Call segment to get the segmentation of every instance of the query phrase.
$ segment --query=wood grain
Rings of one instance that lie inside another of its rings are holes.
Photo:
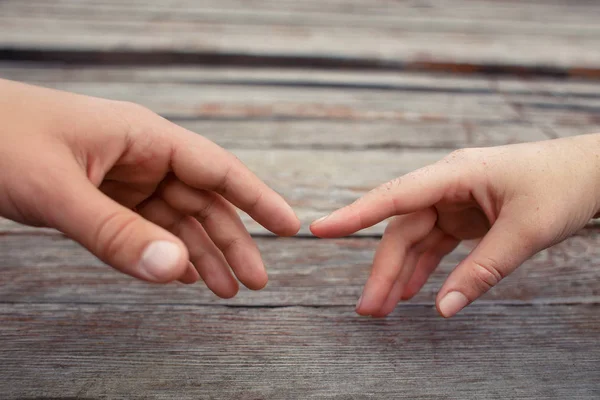
[[[3,399],[77,398],[184,399],[383,399],[600,399],[600,285],[600,229],[592,225],[562,243],[541,252],[451,321],[440,318],[433,307],[436,292],[449,272],[469,253],[465,244],[448,256],[414,300],[401,304],[388,319],[359,318],[352,310],[368,274],[383,223],[345,240],[319,240],[308,237],[308,222],[348,203],[380,183],[436,161],[456,148],[510,144],[600,131],[600,39],[600,5],[589,1],[427,0],[404,2],[381,0],[253,0],[99,0],[0,0],[0,77],[90,95],[137,102],[231,150],[258,175],[288,199],[303,221],[302,237],[282,239],[264,235],[265,231],[243,216],[262,253],[270,275],[270,284],[261,292],[242,291],[234,300],[219,300],[202,285],[150,285],[113,271],[72,241],[50,229],[32,229],[0,218],[0,392]],[[9,60],[52,60],[53,64],[13,62]],[[556,79],[572,76],[588,79]]]
[[[600,9],[597,4],[589,2],[543,2],[453,1],[401,2],[377,1],[364,5],[357,1],[337,1],[327,5],[314,0],[297,5],[290,1],[256,1],[250,4],[240,1],[185,1],[181,2],[143,1],[127,2],[65,1],[57,2],[6,0],[0,3],[0,48],[16,48],[93,50],[156,51],[164,50],[191,53],[238,54],[365,59],[406,64],[432,62],[474,64],[506,64],[524,66],[557,66],[563,68],[597,68],[600,64],[600,29],[596,24]]]
[[[302,146],[347,147],[349,142],[358,139],[356,146],[369,146],[365,141],[372,137],[373,146],[463,147],[505,144],[510,142],[538,140],[559,135],[595,132],[600,124],[600,85],[588,81],[545,79],[493,78],[473,75],[470,79],[448,75],[370,72],[357,73],[310,70],[175,68],[91,68],[33,67],[27,64],[5,63],[0,65],[0,76],[80,93],[141,103],[175,122],[200,132],[228,146],[236,146],[236,142],[230,135],[223,138],[204,124],[217,121],[225,132],[239,128],[236,123],[255,121],[247,130],[236,132],[239,146],[252,146],[252,137],[262,146],[266,139],[273,140],[273,145],[287,146],[298,145],[297,136],[306,136]],[[291,130],[286,134],[266,133],[285,123],[282,127]],[[348,132],[348,140],[340,141],[338,126]],[[373,125],[373,132],[365,138],[362,133],[366,125]],[[311,122],[319,134],[305,135]],[[302,121],[299,134],[291,123]]]
[[[100,303],[123,304],[213,304],[259,306],[353,306],[357,300],[368,275],[374,251],[380,240],[369,238],[330,240],[256,238],[269,272],[270,283],[264,290],[257,292],[244,290],[233,300],[220,300],[201,284],[189,286],[179,284],[161,285],[150,285],[121,274],[104,265],[78,245],[61,236],[8,236],[0,236],[0,276],[4,284],[0,286],[0,302],[29,303]],[[591,303],[600,302],[600,229],[586,229],[562,243],[535,256],[479,301],[483,304],[501,303],[518,304]],[[461,246],[444,260],[423,290],[409,304],[433,304],[437,291],[448,274],[469,252],[469,247]],[[401,306],[399,312],[403,313],[406,306]]]
[[[473,306],[452,320],[438,318],[433,307],[412,306],[386,320],[362,319],[346,308],[314,308],[296,307],[268,309],[184,306],[126,305],[12,305],[0,304],[0,375],[9,378],[0,380],[0,389],[4,399],[59,398],[256,399],[324,398],[467,399],[596,399],[600,395],[598,365],[600,354],[597,342],[600,331],[599,305],[509,306]]]

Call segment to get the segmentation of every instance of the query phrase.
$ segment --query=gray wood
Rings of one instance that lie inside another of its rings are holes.
[[[380,240],[372,238],[329,240],[256,238],[269,272],[270,282],[266,288],[258,292],[243,290],[235,299],[221,301],[201,284],[189,286],[176,283],[164,286],[147,284],[121,274],[104,265],[78,245],[60,235],[22,236],[7,235],[0,238],[0,302],[27,303],[57,303],[170,304],[272,306],[353,306],[356,302],[368,275],[374,251]],[[600,229],[586,229],[562,243],[535,256],[479,301],[483,304],[526,304],[593,303],[600,302]],[[469,252],[470,246],[461,246],[444,260],[422,291],[409,304],[433,304],[437,291],[448,274]]]
[[[199,131],[226,146],[241,147],[271,146],[298,146],[300,138],[304,138],[303,146],[334,148],[369,146],[444,147],[449,148],[503,144],[518,141],[540,140],[558,135],[594,132],[598,127],[600,111],[599,84],[588,81],[544,79],[490,78],[475,76],[470,78],[424,74],[356,73],[307,70],[214,69],[198,68],[42,68],[19,64],[3,63],[0,67],[0,76],[81,93],[140,103],[184,126]],[[238,124],[256,121],[243,131]],[[366,126],[372,126],[371,135],[362,135]],[[218,121],[223,134],[211,128]],[[339,132],[348,132],[346,140],[340,139]],[[275,135],[280,127],[286,134]],[[296,128],[294,122],[305,121]]]
[[[402,70],[444,70],[470,74],[466,76],[400,72],[259,68],[141,67],[89,67],[0,62],[0,76],[85,94],[137,102],[233,151],[254,171],[289,200],[302,219],[304,236],[310,221],[357,198],[376,185],[437,160],[455,148],[506,144],[600,131],[600,85],[592,80],[476,76],[482,65],[490,71],[507,72],[511,65],[524,71],[592,78],[600,76],[600,5],[587,1],[440,0],[405,2],[346,0],[315,1],[235,0],[57,0],[0,0],[0,55],[24,57],[29,49],[40,57],[87,51],[92,60],[114,62],[127,53],[147,55],[162,64],[170,55],[214,63],[222,54],[251,56],[227,61],[243,65],[256,59],[276,64],[289,57],[318,57],[343,67],[359,64]],[[600,397],[600,306],[600,230],[594,224],[560,244],[538,254],[473,305],[448,322],[438,317],[433,306],[437,289],[454,266],[470,251],[463,245],[446,258],[419,295],[384,320],[361,319],[353,312],[384,225],[380,224],[354,238],[326,240],[262,237],[266,232],[243,215],[263,254],[271,278],[263,292],[242,291],[234,300],[219,300],[200,284],[149,285],[111,270],[75,243],[50,229],[31,229],[0,218],[0,392],[3,399],[67,398],[250,399],[392,398],[423,399],[596,399]]]
[[[520,108],[535,107],[541,99],[569,112],[568,105],[578,105],[577,101],[585,101],[591,106],[599,105],[598,97],[578,99],[582,94],[573,91],[568,98],[560,88],[541,93],[526,86],[519,90],[505,91],[499,89],[503,83],[508,87],[514,80],[459,79],[446,76],[408,74],[388,85],[377,83],[386,77],[368,76],[357,82],[357,75],[339,75],[327,84],[327,76],[316,76],[299,71],[293,75],[271,78],[250,73],[219,78],[200,69],[194,71],[195,78],[170,79],[168,74],[165,81],[132,81],[112,80],[103,75],[71,81],[68,76],[56,80],[40,78],[39,72],[28,79],[23,72],[15,73],[9,69],[2,72],[5,77],[23,78],[54,88],[90,95],[140,103],[167,117],[226,118],[266,119],[270,118],[321,119],[408,122],[447,122],[467,120],[477,122],[512,121],[522,119]],[[509,100],[513,97],[520,100],[518,111]],[[588,83],[589,89],[598,88],[598,84]],[[563,92],[560,98],[554,96],[555,92]]]
[[[599,361],[600,309],[599,305],[473,306],[449,321],[439,318],[431,306],[410,306],[384,320],[360,319],[349,307],[331,308],[289,307],[272,309],[151,305],[0,305],[0,377],[0,390],[4,399],[59,398],[254,399],[390,398],[397,399],[566,399],[597,399],[600,395]]]
[[[432,62],[507,64],[533,66],[583,67],[597,68],[600,63],[600,29],[596,24],[600,9],[594,2],[534,2],[460,1],[396,2],[379,1],[361,5],[359,1],[337,1],[327,5],[314,0],[297,5],[290,1],[257,1],[250,4],[242,1],[141,1],[129,2],[65,1],[57,2],[6,0],[0,3],[0,47],[47,49],[128,50],[173,50],[183,52],[233,53],[284,56],[321,56],[331,58],[373,59],[385,62],[424,63]]]

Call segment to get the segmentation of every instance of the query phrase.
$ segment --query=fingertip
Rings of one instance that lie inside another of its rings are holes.
[[[366,317],[370,316],[370,314],[359,309],[356,309],[355,311],[358,315]]]
[[[332,227],[326,222],[330,215],[326,215],[314,221],[310,224],[309,228],[312,234],[318,237],[323,238],[331,238],[340,237],[332,231]],[[333,229],[335,229],[334,225]]]
[[[352,234],[361,229],[361,227],[355,223],[354,218],[349,218],[344,216],[344,212],[340,212],[340,210],[337,210],[330,214],[322,217],[312,222],[310,226],[310,230],[315,236],[323,238],[338,238]]]
[[[300,231],[301,227],[301,223],[300,219],[295,215],[297,214],[292,214],[294,215],[284,227],[279,234],[281,236],[286,237],[290,237],[294,236]]]
[[[401,300],[402,301],[408,301],[412,299],[416,293],[413,293],[409,292],[407,293],[402,295]]]
[[[220,298],[225,299],[230,299],[234,297],[238,294],[239,290],[239,286],[236,285],[234,289],[230,290],[222,290],[224,291],[219,290],[215,290],[211,289],[215,295],[216,295]]]
[[[319,231],[319,229],[316,224],[317,224],[316,220],[315,222],[313,222],[309,225],[309,229],[312,234],[317,237],[321,237],[322,236]]]
[[[410,300],[417,294],[418,294],[421,289],[423,285],[417,286],[412,286],[409,281],[409,284],[405,285],[404,292],[403,291],[401,298],[402,301],[406,301]]]
[[[313,221],[310,226],[311,228],[311,229],[318,226],[323,222],[329,217],[329,215],[325,215]]]
[[[381,310],[376,312],[375,312],[371,314],[371,317],[376,318],[384,318],[388,316],[391,312],[386,312]]]
[[[314,222],[310,227],[311,233],[317,237],[322,238],[339,238],[350,235],[357,231],[350,231],[342,230],[336,227],[332,227],[320,225],[314,225]]]
[[[187,249],[181,242],[173,240],[156,240],[151,242],[144,248],[136,269],[142,278],[148,281],[156,283],[167,283],[178,279],[185,274],[188,267],[188,254]]]
[[[228,262],[238,280],[247,288],[254,291],[259,290],[265,287],[268,281],[268,276],[259,250],[253,241],[246,246],[237,246],[237,250],[235,253],[231,252],[226,256]]]
[[[439,313],[445,318],[449,318],[455,315],[459,312],[465,307],[469,304],[469,300],[463,293],[456,291],[451,291],[442,297],[437,303],[437,308]]]
[[[265,271],[261,276],[256,277],[256,276],[253,278],[251,282],[245,283],[244,284],[247,288],[254,291],[258,291],[263,289],[267,286],[268,282],[268,276]]]
[[[207,287],[217,296],[222,299],[230,299],[234,297],[238,294],[239,290],[239,286],[238,282],[234,279],[229,281],[211,282],[209,283],[205,280],[204,280]]]
[[[188,262],[188,265],[186,270],[182,276],[178,279],[180,283],[187,284],[193,284],[197,282],[199,280],[200,276],[198,272],[191,262]]]
[[[370,303],[366,304],[363,303],[361,306],[356,308],[356,312],[360,315],[367,316],[372,316],[377,313],[379,312],[380,307]]]
[[[437,306],[435,306],[438,313],[442,318],[447,319],[451,318],[453,316],[448,316],[443,314],[443,313],[440,309],[438,304],[435,305]]]
[[[271,211],[258,221],[266,228],[278,236],[289,237],[296,235],[301,230],[301,221],[291,207],[284,201],[285,205],[283,209],[279,208],[279,210],[275,209]]]
[[[355,311],[358,315],[365,316],[371,316],[371,313],[363,307],[363,296],[361,296],[358,301],[355,307]]]

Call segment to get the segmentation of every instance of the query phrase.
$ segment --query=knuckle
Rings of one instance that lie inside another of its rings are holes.
[[[234,167],[235,162],[236,158],[227,164],[224,172],[219,179],[214,188],[214,190],[224,196],[226,196],[226,194],[229,189],[231,174]]]
[[[193,243],[188,246],[190,256],[190,260],[192,261],[195,266],[200,267],[199,269],[200,271],[204,270],[204,267],[214,262],[214,256],[203,246]],[[203,279],[207,279],[204,276]]]
[[[200,208],[195,211],[194,215],[198,221],[202,223],[207,220],[214,210],[219,200],[217,196],[206,193],[205,197],[205,201],[201,204]]]
[[[224,243],[221,247],[221,251],[225,254],[225,253],[229,253],[236,247],[243,246],[245,245],[245,241],[243,238],[239,237],[233,237],[235,238],[231,238]]]
[[[147,126],[152,126],[152,124],[141,124],[140,122],[147,118],[156,114],[151,111],[147,108],[139,104],[127,101],[118,101],[110,100],[109,105],[115,117],[122,128],[121,130],[126,138],[129,140],[139,137],[139,134],[148,129]]]
[[[138,218],[135,214],[129,216],[117,211],[104,217],[97,229],[94,235],[94,243],[97,243],[97,247],[98,255],[102,258],[107,258],[111,255],[117,254],[125,247],[128,242],[127,237],[129,237]]]
[[[264,191],[260,190],[256,193],[256,195],[252,201],[249,205],[248,210],[247,210],[249,214],[251,214],[256,210],[260,203],[264,195]]]
[[[482,290],[486,291],[499,283],[505,276],[501,267],[496,261],[488,258],[488,259],[480,261],[472,261],[472,276],[475,282],[477,282]]]

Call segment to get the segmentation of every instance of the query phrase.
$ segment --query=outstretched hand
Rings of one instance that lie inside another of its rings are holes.
[[[452,271],[439,291],[436,302],[438,310],[444,317],[452,316],[486,292],[535,253],[561,241],[584,226],[599,211],[600,189],[600,135],[589,135],[563,139],[491,148],[458,150],[440,161],[380,186],[353,203],[312,224],[311,229],[315,235],[328,238],[345,236],[378,223],[392,216],[375,255],[371,272],[357,306],[358,314],[380,317],[391,313],[399,301],[410,299],[420,290],[443,257],[454,249],[464,239],[481,239],[473,251]]]
[[[238,216],[235,207],[242,209],[263,226],[278,235],[294,235],[301,224],[287,203],[246,168],[236,157],[205,138],[179,127],[138,105],[77,95],[0,80],[0,139],[0,165],[3,172],[0,178],[0,215],[25,224],[56,228],[83,245],[99,258],[124,273],[152,282],[167,282],[175,280],[192,283],[201,277],[212,291],[222,297],[232,297],[238,292],[238,285],[233,273],[247,287],[257,290],[265,286],[267,277],[259,251]]]

